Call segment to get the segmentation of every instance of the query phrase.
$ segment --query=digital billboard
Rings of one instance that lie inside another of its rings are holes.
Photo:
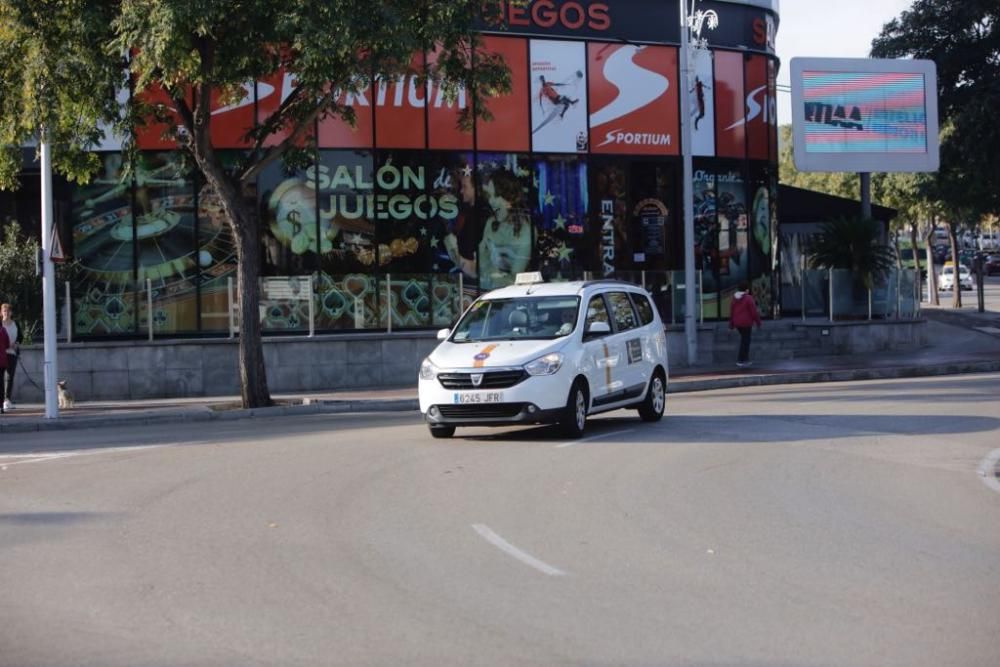
[[[896,60],[797,58],[791,61],[794,161],[799,171],[910,172],[935,171],[939,166],[936,68],[934,62],[923,60]]]

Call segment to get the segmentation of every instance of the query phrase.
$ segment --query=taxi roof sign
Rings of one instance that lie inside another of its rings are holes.
[[[544,279],[541,272],[524,272],[522,273],[518,273],[515,278],[515,285],[528,285],[532,284],[543,283]]]

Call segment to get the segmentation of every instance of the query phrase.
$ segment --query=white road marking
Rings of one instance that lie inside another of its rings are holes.
[[[991,489],[1000,493],[1000,480],[998,480],[996,475],[997,465],[1000,460],[1000,449],[997,449],[992,452],[983,460],[978,469],[978,473],[985,484]]]
[[[520,561],[533,568],[538,570],[547,575],[552,576],[566,576],[567,573],[541,561],[514,546],[492,531],[489,527],[482,524],[473,524],[472,527],[481,536],[496,547]]]
[[[580,439],[559,444],[554,448],[564,448],[596,440],[624,434],[632,432],[636,430],[635,428],[626,429],[612,432],[599,434],[585,438]]]
[[[0,454],[0,466],[5,468],[14,465],[43,462],[79,456],[125,452],[159,448],[165,445],[142,445],[138,446],[132,446],[75,450],[48,453],[28,454]],[[5,459],[16,459],[10,461]]]

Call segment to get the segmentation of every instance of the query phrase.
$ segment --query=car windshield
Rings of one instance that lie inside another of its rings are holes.
[[[497,340],[553,339],[568,335],[576,328],[580,301],[578,296],[546,296],[542,297],[521,297],[505,299],[485,299],[476,301],[455,328],[451,341],[457,343]]]

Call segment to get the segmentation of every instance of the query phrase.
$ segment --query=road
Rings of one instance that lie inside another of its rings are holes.
[[[1000,454],[1000,374],[874,382],[785,386],[672,395],[665,420],[649,426],[625,411],[591,420],[585,439],[566,442],[548,428],[460,430],[455,440],[432,440],[415,415],[318,416],[107,431],[76,431],[60,439],[44,434],[0,442],[0,666],[286,665],[996,665],[1000,618],[1000,485],[993,473]]]

